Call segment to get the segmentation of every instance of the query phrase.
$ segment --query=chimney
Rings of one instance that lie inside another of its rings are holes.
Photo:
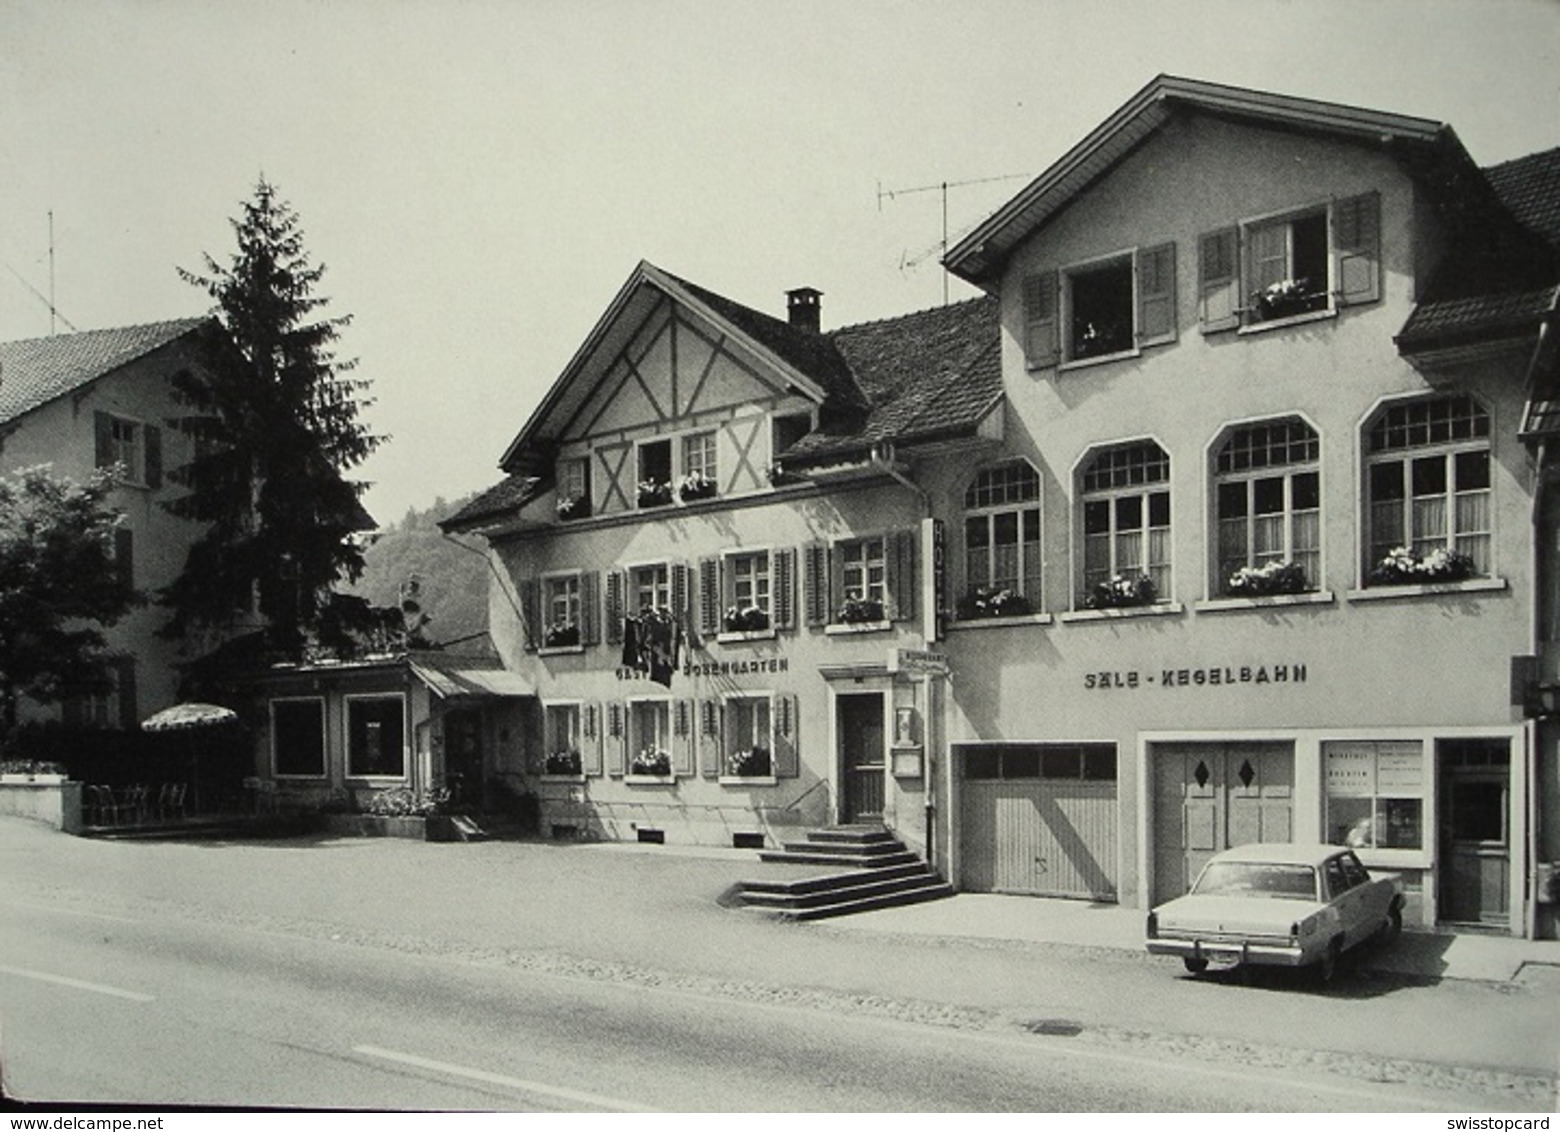
[[[823,293],[811,287],[802,287],[787,291],[789,326],[815,334],[821,333],[821,315],[820,300]]]

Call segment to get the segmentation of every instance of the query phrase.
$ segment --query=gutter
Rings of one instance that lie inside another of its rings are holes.
[[[928,493],[904,473],[895,461],[895,448],[892,441],[881,441],[874,444],[869,453],[869,466],[878,471],[884,473],[909,490],[918,498],[925,518],[932,518],[931,500]]]

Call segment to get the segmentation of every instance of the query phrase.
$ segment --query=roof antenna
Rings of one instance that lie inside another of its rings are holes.
[[[948,226],[948,189],[986,184],[1025,178],[1026,174],[1009,174],[953,182],[943,181],[937,184],[900,189],[884,189],[879,179],[877,194],[878,209],[881,213],[884,199],[892,200],[901,195],[909,195],[938,190],[941,198],[941,239],[937,247],[939,251],[939,261],[947,255],[949,237]],[[945,268],[943,276],[943,305],[949,305],[948,273]],[[925,252],[909,261],[908,266],[917,266],[924,257]],[[902,255],[901,268],[907,265]]]
[[[55,282],[55,246],[53,226],[53,213],[52,208],[48,213],[49,246],[48,251],[49,275],[47,296],[41,293],[19,272],[10,263],[3,263],[4,268],[35,297],[45,304],[50,314],[50,338],[57,333],[57,322],[63,323],[73,332],[79,332],[79,328],[58,311],[54,300]]]

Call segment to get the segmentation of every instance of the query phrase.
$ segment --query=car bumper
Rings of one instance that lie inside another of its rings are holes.
[[[1305,966],[1311,959],[1300,946],[1276,941],[1229,940],[1209,940],[1197,938],[1173,938],[1157,937],[1146,941],[1147,950],[1152,954],[1174,955],[1196,960],[1221,960],[1242,963],[1294,967]]]

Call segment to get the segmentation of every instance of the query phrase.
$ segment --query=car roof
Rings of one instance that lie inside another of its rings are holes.
[[[1238,861],[1258,863],[1280,863],[1313,866],[1319,865],[1331,856],[1348,851],[1344,846],[1311,843],[1262,843],[1244,845],[1226,850],[1216,855],[1212,861]]]

